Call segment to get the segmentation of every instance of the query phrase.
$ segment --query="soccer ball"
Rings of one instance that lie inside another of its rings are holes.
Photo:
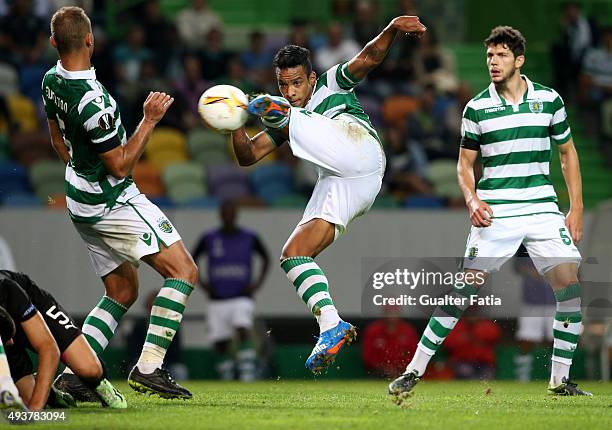
[[[205,91],[201,96],[198,103],[198,112],[206,124],[217,131],[222,132],[231,132],[243,126],[246,122],[248,118],[248,113],[246,109],[248,102],[247,96],[238,88],[228,85],[216,85]]]

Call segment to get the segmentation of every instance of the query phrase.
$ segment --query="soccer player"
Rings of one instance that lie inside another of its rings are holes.
[[[208,280],[201,280],[200,284],[209,297],[207,317],[208,336],[220,358],[216,368],[222,380],[230,380],[234,378],[234,361],[230,355],[233,336],[237,334],[240,342],[236,358],[240,381],[254,381],[256,352],[253,346],[251,331],[253,324],[254,305],[253,296],[263,283],[269,267],[269,255],[260,238],[254,233],[236,225],[237,208],[233,202],[227,201],[221,205],[220,214],[223,225],[205,233],[199,240],[192,255],[196,262],[202,256],[206,256],[208,261]],[[254,281],[252,271],[253,255],[260,255],[262,262],[260,273]]]
[[[179,327],[187,300],[197,279],[197,268],[175,228],[165,215],[139,191],[131,176],[131,171],[141,155],[152,131],[175,100],[165,93],[151,92],[143,104],[144,117],[128,140],[116,101],[96,78],[96,74],[90,63],[94,42],[90,20],[82,9],[77,7],[62,7],[51,18],[51,44],[59,53],[59,62],[45,74],[42,85],[43,98],[53,147],[66,165],[65,189],[69,216],[86,245],[96,274],[101,277],[106,293],[84,321],[83,332],[95,352],[99,354],[105,349],[123,315],[138,296],[138,279],[137,268],[141,259],[153,267],[165,280],[152,309],[147,336],[139,359],[127,378],[130,386],[137,391],[157,394],[165,398],[191,398],[191,393],[176,383],[162,365],[166,351]],[[70,373],[64,373],[61,380],[79,384]]]
[[[114,408],[126,408],[127,404],[124,396],[105,378],[103,366],[75,323],[51,294],[39,287],[26,274],[4,270],[0,270],[0,306],[6,311],[0,314],[0,326],[10,327],[9,334],[3,333],[3,342],[12,377],[19,392],[18,397],[9,389],[14,398],[23,400],[31,410],[40,410],[47,404],[56,406],[63,400],[56,397],[61,396],[51,385],[60,357],[62,362],[71,368],[104,406]],[[27,353],[28,349],[38,354],[38,365],[36,377],[34,379],[32,363]],[[67,406],[74,405],[74,399],[62,396]]]
[[[515,254],[522,242],[538,271],[543,274],[554,291],[556,306],[553,328],[554,341],[549,392],[558,395],[591,395],[570,382],[569,373],[581,326],[581,294],[577,274],[581,256],[575,244],[582,236],[583,210],[580,167],[563,102],[557,91],[531,81],[520,72],[525,60],[525,39],[518,30],[504,25],[493,29],[485,41],[487,66],[491,80],[489,87],[468,102],[463,114],[462,137],[458,166],[458,180],[466,201],[472,225],[467,242],[463,263],[464,270],[473,272],[475,280],[484,274],[495,271]],[[389,392],[401,398],[407,396],[423,375],[428,363],[468,306],[438,306],[423,334],[414,357],[403,374],[389,385]],[[565,217],[558,207],[556,194],[549,178],[549,162],[552,150],[558,150],[570,201],[570,210]],[[455,287],[450,295],[459,298],[477,294],[478,285],[468,285],[463,288]],[[476,186],[473,169],[479,150],[482,156],[483,176]]]
[[[342,234],[353,219],[367,212],[373,203],[380,189],[385,166],[385,160],[379,137],[359,103],[353,88],[384,60],[397,34],[421,35],[426,29],[417,16],[400,16],[393,19],[382,32],[371,41],[353,58],[347,62],[336,65],[317,78],[312,68],[308,49],[290,44],[278,51],[273,62],[281,96],[261,95],[250,101],[248,111],[261,117],[267,129],[250,139],[242,128],[232,133],[233,147],[240,165],[250,165],[258,161],[287,140],[294,155],[312,163],[318,168],[319,178],[303,216],[283,248],[281,256],[281,266],[299,296],[319,322],[320,336],[305,366],[317,374],[323,371],[334,361],[336,355],[345,343],[350,343],[356,336],[356,328],[341,319],[329,293],[328,280],[314,258],[331,244]]]

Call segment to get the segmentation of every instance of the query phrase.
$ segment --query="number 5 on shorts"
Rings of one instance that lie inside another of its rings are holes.
[[[559,233],[563,243],[566,245],[571,245],[572,243],[572,242],[571,238],[567,235],[567,231],[565,227],[563,227],[559,229]]]

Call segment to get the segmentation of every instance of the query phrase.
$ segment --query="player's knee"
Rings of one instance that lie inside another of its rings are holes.
[[[115,290],[110,293],[107,290],[107,295],[112,299],[119,303],[127,308],[131,307],[132,304],[137,300],[138,296],[138,288],[126,288],[118,290]]]
[[[193,259],[187,258],[177,269],[177,273],[173,277],[184,280],[188,282],[192,285],[195,285],[198,279],[198,268]]]
[[[100,363],[96,360],[92,359],[82,368],[78,376],[86,380],[100,380],[103,376],[103,369]]]

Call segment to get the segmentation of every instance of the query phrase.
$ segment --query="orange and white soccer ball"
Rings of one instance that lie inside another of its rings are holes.
[[[198,112],[206,124],[217,131],[222,132],[231,132],[245,125],[248,118],[248,113],[246,109],[248,104],[248,97],[240,89],[230,85],[216,85],[205,91],[201,96],[198,103]]]

